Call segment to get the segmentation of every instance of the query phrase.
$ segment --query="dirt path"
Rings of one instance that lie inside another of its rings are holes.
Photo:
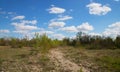
[[[65,58],[64,59],[64,54],[58,49],[52,49],[50,52],[49,56],[52,61],[53,61],[55,65],[58,70],[61,68],[66,72],[81,72],[82,69],[82,72],[90,72],[87,70],[83,67],[78,66],[78,65],[73,62],[72,62],[69,60]]]

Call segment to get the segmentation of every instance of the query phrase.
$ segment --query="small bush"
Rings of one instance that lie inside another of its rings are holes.
[[[0,58],[0,66],[4,60]]]
[[[105,64],[103,66],[108,68],[110,70],[114,72],[120,72],[120,58],[115,58],[108,56],[104,56],[98,59],[103,63],[101,64]]]
[[[49,58],[47,56],[43,55],[42,54],[39,60],[39,63],[43,66],[45,66],[49,60]]]
[[[49,49],[54,48],[52,47],[56,47],[60,45],[60,41],[56,40],[52,40],[49,38],[48,37],[46,34],[40,35],[37,33],[36,32],[35,37],[30,41],[35,43],[33,43],[33,47],[32,51],[34,52],[30,52],[35,54],[39,52],[44,53],[48,53]]]

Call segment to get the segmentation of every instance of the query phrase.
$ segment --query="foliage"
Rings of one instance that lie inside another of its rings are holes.
[[[115,40],[115,44],[117,48],[118,47],[120,50],[120,35],[118,35]]]
[[[76,35],[76,38],[75,39],[65,38],[63,40],[59,40],[55,39],[53,40],[49,38],[46,34],[40,35],[37,33],[35,35],[32,39],[29,40],[27,36],[24,36],[26,37],[22,39],[16,38],[0,38],[0,45],[3,46],[11,46],[11,48],[17,48],[28,47],[32,47],[33,49],[33,51],[37,52],[41,51],[43,52],[47,52],[50,48],[54,48],[60,46],[72,46],[77,47],[84,46],[88,49],[119,49],[120,47],[120,37],[119,35],[114,39],[110,37],[96,36],[92,36],[82,32],[78,32]]]
[[[48,37],[46,34],[40,35],[37,33],[36,33],[34,38],[32,39],[34,40],[30,40],[34,42],[33,45],[33,51],[35,51],[35,53],[38,52],[46,53],[50,50],[48,49],[59,46],[60,42],[61,41],[56,40],[52,40],[49,38]]]
[[[77,47],[84,46],[88,49],[115,49],[120,48],[120,36],[117,36],[115,40],[114,39],[110,37],[96,36],[87,35],[87,34],[82,32],[78,32],[76,35],[76,38],[75,39],[71,39],[67,38],[63,39],[63,45],[72,46]]]
[[[11,38],[11,42],[10,40],[11,43],[10,44],[11,48],[22,48],[24,46],[22,40],[21,40],[17,38]]]
[[[107,68],[112,71],[119,72],[120,70],[120,58],[113,57],[109,56],[104,56],[98,59],[98,61],[100,61],[105,65],[102,65],[102,66]]]
[[[91,72],[120,72],[120,55],[119,57],[120,53],[120,50],[118,49],[113,50],[109,49],[103,50],[97,50],[93,49],[95,50],[84,49],[71,47],[67,47],[65,48],[61,48],[61,52],[62,50],[65,55],[65,57],[73,62],[74,62],[79,65],[82,66],[83,66],[89,69],[90,71]]]

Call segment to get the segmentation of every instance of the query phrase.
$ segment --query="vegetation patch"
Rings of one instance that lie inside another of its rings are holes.
[[[63,53],[62,57],[60,56],[59,58],[59,55],[57,61],[60,65],[59,61],[61,60],[61,58],[66,58],[62,60],[65,60],[68,61],[68,65],[67,66],[69,67],[69,62],[70,63],[75,63],[75,65],[79,67],[81,66],[87,69],[92,72],[120,72],[120,38],[119,34],[115,39],[110,38],[110,37],[92,36],[85,34],[81,32],[78,32],[75,39],[65,38],[63,40],[51,39],[45,34],[41,35],[40,36],[37,32],[35,35],[32,39],[25,38],[21,39],[17,38],[7,38],[9,39],[4,38],[0,38],[0,71],[20,72],[24,72],[37,71],[35,72],[41,71],[45,72],[54,71],[58,72],[62,71],[63,72],[65,71],[63,67],[64,66],[64,62],[65,61],[61,61],[61,62],[63,65],[63,66],[58,66],[58,70],[55,66],[55,62],[50,60],[48,56],[49,52],[49,51],[53,50],[53,52],[56,53],[54,50],[56,50],[56,48],[60,48],[57,50],[61,50],[60,52]],[[70,68],[67,69],[70,72]],[[58,51],[58,55],[60,54],[59,51]],[[54,53],[53,56],[50,57],[54,57]]]
[[[120,53],[120,50],[92,50],[80,48],[68,47],[69,48],[65,47],[67,48],[62,48],[61,51],[63,51],[65,55],[65,57],[72,61],[81,66],[83,66],[89,69],[90,71],[95,72],[97,71],[98,72],[106,71],[111,72],[119,72],[120,70],[120,55],[119,57]]]

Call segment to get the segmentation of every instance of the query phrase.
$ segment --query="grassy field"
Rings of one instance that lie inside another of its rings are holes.
[[[60,49],[64,52],[65,56],[65,57],[79,65],[81,65],[86,68],[87,68],[92,72],[120,72],[120,51],[119,49],[113,50],[108,49],[106,50],[89,50],[81,48],[77,48],[65,47],[67,48],[62,48]]]
[[[28,47],[24,48],[26,47],[22,48],[12,48],[5,46],[1,46],[0,49],[0,72],[3,72],[1,71],[6,72],[42,72],[40,71],[45,72],[49,72],[49,71],[54,69],[52,62],[50,62],[49,57],[48,59],[47,55],[44,55],[40,53],[35,55],[36,54],[32,55],[31,56],[31,51],[32,49]]]
[[[56,69],[56,67],[53,60],[52,62],[51,59],[48,57],[49,53],[43,54],[44,53],[33,54],[32,56],[31,52],[31,48],[27,47],[19,48],[11,48],[8,46],[0,46],[0,72],[31,72],[66,72],[68,71],[64,71],[63,68],[60,68]],[[57,49],[60,50],[64,55],[64,57],[72,62],[76,63],[78,66],[82,66],[87,69],[91,72],[120,72],[120,51],[119,49],[113,50],[107,49],[109,50],[88,50],[81,47],[80,48],[66,47],[61,47]],[[67,72],[71,72],[73,71],[69,71]]]

